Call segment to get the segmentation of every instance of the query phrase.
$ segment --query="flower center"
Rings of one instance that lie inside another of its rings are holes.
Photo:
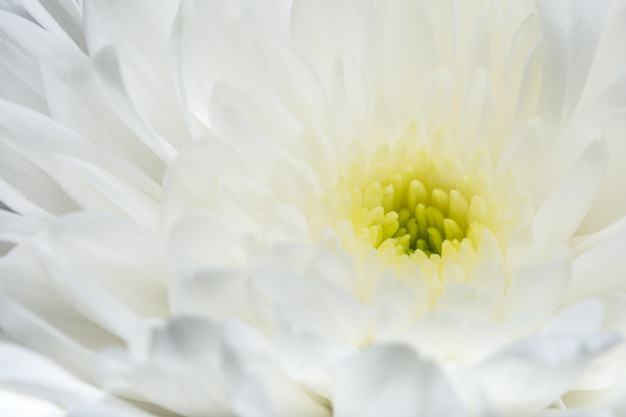
[[[385,182],[376,181],[362,189],[354,188],[348,198],[362,201],[362,207],[358,209],[350,216],[357,235],[364,235],[370,238],[372,246],[382,251],[394,248],[399,255],[403,254],[412,255],[417,249],[427,255],[440,254],[445,240],[457,247],[466,236],[468,223],[472,224],[473,216],[468,217],[470,200],[459,189],[444,190],[440,188],[429,188],[420,178],[417,169],[410,167],[404,171],[395,174]],[[473,205],[484,207],[484,202],[478,195]]]
[[[392,144],[381,144],[368,155],[361,148],[351,154],[358,155],[339,172],[327,191],[332,191],[334,225],[348,249],[364,255],[373,248],[391,265],[408,260],[419,263],[437,263],[448,254],[454,253],[455,260],[460,250],[475,253],[483,233],[487,229],[495,233],[502,228],[502,213],[492,197],[494,192],[491,180],[484,172],[467,172],[459,158],[438,148],[436,139],[423,146],[413,137],[406,135]],[[439,130],[438,135],[446,134]]]

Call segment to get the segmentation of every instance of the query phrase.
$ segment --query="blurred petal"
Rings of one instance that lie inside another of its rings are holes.
[[[450,415],[461,416],[467,415],[441,370],[432,362],[422,359],[409,347],[401,345],[381,345],[369,349],[337,364],[333,369],[333,406],[336,416],[341,417],[356,416],[371,417],[383,415],[391,415],[402,417],[421,415],[437,417]]]

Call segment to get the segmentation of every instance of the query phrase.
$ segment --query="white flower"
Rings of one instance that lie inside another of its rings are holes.
[[[249,0],[151,0],[29,1],[0,3],[0,31],[0,200],[7,208],[0,211],[0,382],[4,387],[53,402],[74,416],[361,416],[620,416],[625,411],[626,351],[621,339],[626,332],[625,179],[626,89],[626,0],[453,1],[421,0],[305,0],[260,2]]]

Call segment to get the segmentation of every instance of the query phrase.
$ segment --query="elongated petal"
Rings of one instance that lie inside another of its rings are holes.
[[[520,342],[502,350],[476,366],[470,378],[476,378],[478,385],[488,403],[487,408],[506,415],[515,416],[532,415],[548,405],[569,389],[593,359],[620,343],[620,338],[615,335],[600,334],[591,337],[551,336],[540,337]]]
[[[435,364],[421,358],[407,346],[399,345],[381,345],[365,351],[338,364],[333,370],[333,388],[334,412],[339,417],[355,416],[372,417],[382,415],[391,415],[402,417],[425,415],[436,417],[449,415],[462,416],[466,415],[461,407],[458,399],[444,376]]]
[[[317,75],[298,50],[287,44],[275,42],[267,42],[262,44],[260,50],[265,71],[270,83],[277,95],[292,114],[303,123],[318,123],[327,124],[329,116],[328,111],[328,101],[322,85]]]
[[[276,416],[285,417],[296,414],[309,417],[329,415],[324,408],[310,399],[277,368],[264,339],[247,325],[232,321],[218,324],[194,318],[179,318],[171,321],[169,325],[155,328],[148,346],[138,353],[150,361],[148,368],[136,359],[119,352],[106,352],[101,359],[99,371],[104,383],[117,390],[130,382],[135,390],[158,404],[182,414],[224,414],[233,413],[247,417]]]
[[[167,277],[164,257],[159,247],[155,246],[150,234],[124,221],[100,215],[82,213],[65,219],[49,231],[47,235],[35,238],[32,242],[47,272],[70,303],[93,321],[123,338],[127,337],[139,316],[156,317],[166,314],[164,287]],[[78,265],[74,259],[82,259]],[[142,265],[154,265],[150,269]]]
[[[374,98],[383,95],[391,104],[393,110],[403,118],[409,116],[411,112],[411,107],[415,105],[420,83],[430,74],[437,60],[437,53],[433,39],[432,25],[427,11],[419,1],[413,0],[403,0],[399,1],[382,1],[378,3],[374,26],[372,50],[373,70],[372,79],[374,86]]]
[[[48,31],[65,40],[74,43],[85,52],[86,46],[83,33],[82,19],[82,15],[79,4],[70,0],[56,0],[52,1],[26,0],[22,2],[27,12],[40,24]]]
[[[608,163],[608,153],[606,142],[602,140],[596,140],[587,147],[568,175],[542,206],[535,216],[535,221],[547,229],[549,234],[548,238],[551,245],[569,238],[579,226],[582,220],[591,206],[599,190],[605,175]]]
[[[33,394],[54,404],[61,404],[66,407],[84,405],[97,402],[105,396],[103,392],[75,377],[59,366],[48,359],[17,345],[4,340],[0,340],[0,380],[3,385],[28,394]]]
[[[543,70],[541,90],[538,107],[539,112],[550,125],[547,130],[551,133],[557,133],[567,121],[576,107],[585,85],[598,45],[609,2],[584,0],[568,1],[553,1],[537,0],[537,5],[545,39],[546,52]]]
[[[623,272],[626,267],[626,260],[620,254],[626,242],[626,233],[623,231],[588,250],[576,258],[573,264],[573,274],[571,286],[566,298],[566,302],[573,302],[581,299],[587,296],[603,294],[604,292],[612,290],[624,289],[624,285]]]

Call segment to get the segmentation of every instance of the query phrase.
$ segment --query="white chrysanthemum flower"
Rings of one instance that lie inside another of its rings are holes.
[[[626,272],[626,194],[622,189],[626,171],[626,0],[305,0],[263,2],[251,0],[25,0],[0,3],[0,154],[0,324],[0,386],[15,405],[16,391],[41,398],[76,416],[237,416],[241,417],[578,416],[622,416],[626,411]]]

